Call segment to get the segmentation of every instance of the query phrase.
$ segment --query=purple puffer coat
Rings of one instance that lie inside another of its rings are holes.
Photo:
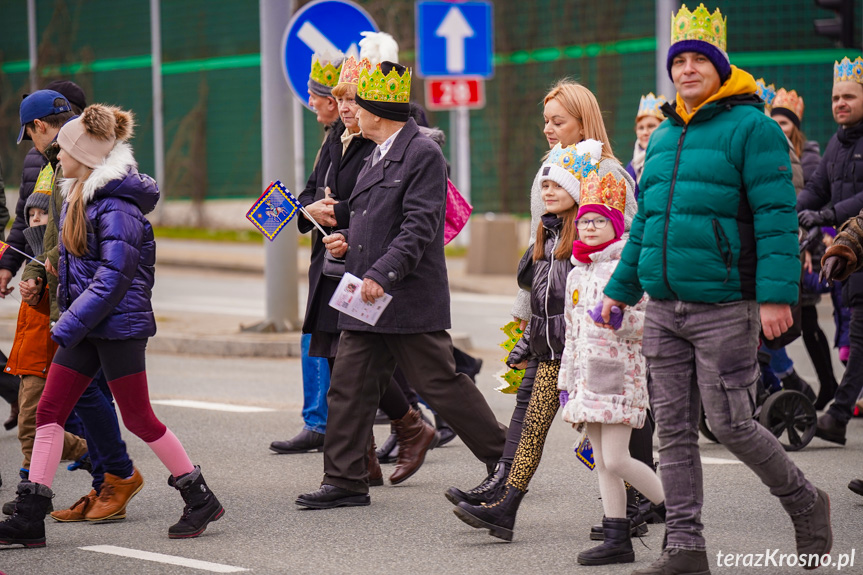
[[[74,256],[60,243],[58,302],[62,314],[52,330],[54,340],[65,348],[74,347],[86,337],[115,340],[148,338],[155,334],[156,326],[151,304],[151,292],[154,281],[155,243],[152,227],[144,215],[153,210],[160,196],[156,183],[151,177],[139,173],[130,146],[121,142],[116,145],[103,164],[95,169],[84,185],[84,196],[89,227],[87,238],[87,253],[82,257]],[[69,179],[60,184],[65,197],[71,189],[76,180]],[[61,231],[66,216],[67,204],[64,204],[60,220]]]

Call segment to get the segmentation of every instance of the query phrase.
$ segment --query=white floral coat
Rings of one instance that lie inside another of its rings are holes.
[[[625,424],[639,429],[645,424],[646,410],[649,406],[645,362],[642,352],[642,341],[646,295],[636,305],[625,308],[621,329],[614,331],[596,326],[587,313],[602,300],[604,289],[619,262],[625,241],[617,241],[601,251],[591,255],[592,264],[585,264],[573,258],[574,268],[567,277],[565,321],[566,328],[565,345],[559,374],[558,387],[568,392],[569,399],[562,411],[563,419],[571,424],[590,423]]]

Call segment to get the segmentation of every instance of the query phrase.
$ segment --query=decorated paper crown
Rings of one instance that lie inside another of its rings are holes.
[[[780,88],[776,93],[775,99],[773,101],[773,111],[783,110],[787,110],[793,113],[799,122],[802,118],[804,109],[804,102],[803,98],[799,96],[795,90],[786,91],[784,88]]]
[[[610,172],[600,179],[598,172],[592,172],[587,177],[582,180],[580,209],[590,205],[602,205],[617,210],[623,215],[626,205],[626,199],[627,191],[625,178],[618,179]]]
[[[588,139],[577,144],[564,147],[558,144],[551,150],[541,169],[541,181],[548,180],[553,181],[565,189],[572,196],[576,203],[580,202],[581,181],[590,174],[598,174],[598,165],[601,159],[602,143],[596,140]]]
[[[768,114],[774,104],[774,102],[777,92],[774,84],[767,85],[765,80],[762,78],[756,79],[756,94],[765,102],[765,110]]]
[[[351,55],[346,58],[342,65],[340,74],[338,78],[338,84],[346,84],[357,85],[360,73],[362,69],[371,70],[371,62],[367,59],[358,60],[355,56]]]
[[[379,64],[372,69],[360,69],[358,79],[358,88],[357,95],[364,100],[372,102],[397,103],[409,103],[410,98],[411,76],[410,68],[406,68],[404,74],[399,74],[396,68],[391,69],[388,74],[384,75]]]
[[[644,116],[652,116],[662,120],[666,118],[659,108],[668,101],[666,99],[663,95],[655,96],[652,92],[648,94],[641,96],[637,115],[635,119],[639,119]]]
[[[327,55],[320,55],[316,53],[312,58],[312,66],[310,75],[310,79],[326,87],[331,88],[335,86],[338,82],[343,58],[340,56],[334,58]]]
[[[702,2],[694,12],[690,12],[684,4],[676,15],[672,15],[671,43],[687,40],[696,40],[706,42],[726,52],[727,30],[727,18],[723,18],[718,8],[711,15]]]
[[[854,81],[863,84],[863,58],[859,57],[852,61],[847,56],[840,61],[834,63],[834,84],[843,81]]]

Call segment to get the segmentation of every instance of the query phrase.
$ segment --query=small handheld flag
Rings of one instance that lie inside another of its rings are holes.
[[[525,370],[510,369],[504,373],[498,375],[503,379],[504,383],[494,389],[505,394],[515,394],[520,386]],[[508,352],[512,351],[518,341],[522,337],[523,333],[517,322],[512,321],[500,328],[505,334],[508,339],[499,345]]]
[[[4,254],[7,249],[12,249],[12,250],[41,265],[45,266],[45,264],[37,259],[14,247],[4,242],[0,241],[0,258]]]
[[[271,241],[295,215],[297,211],[302,212],[320,231],[324,236],[329,234],[312,218],[296,197],[291,194],[278,179],[270,185],[247,213],[245,217]]]
[[[294,216],[299,208],[299,203],[278,179],[270,185],[247,213],[246,217],[271,241]]]

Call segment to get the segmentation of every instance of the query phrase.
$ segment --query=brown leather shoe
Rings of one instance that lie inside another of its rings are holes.
[[[369,472],[368,482],[369,486],[381,486],[384,484],[382,472],[380,464],[376,454],[376,447],[373,435],[370,441],[370,447],[368,455],[368,474]]]
[[[10,430],[14,428],[18,425],[19,407],[18,401],[14,401],[10,406],[10,414],[7,420],[3,423],[3,427],[7,430]]]
[[[98,498],[99,494],[94,489],[85,496],[81,498],[68,509],[55,511],[50,514],[52,518],[59,522],[75,522],[86,521],[86,512]],[[125,518],[125,513],[121,516],[112,517],[112,519],[121,519]]]
[[[121,514],[125,516],[126,506],[133,496],[137,494],[143,487],[144,481],[136,467],[131,477],[124,479],[110,473],[105,473],[103,483],[98,498],[85,514],[86,520],[91,521],[99,521],[112,519]]]
[[[419,411],[411,408],[407,414],[401,419],[392,421],[398,440],[399,450],[395,470],[388,480],[394,485],[403,482],[415,473],[422,466],[427,451],[435,446],[439,440],[439,435],[433,427],[422,419]]]

